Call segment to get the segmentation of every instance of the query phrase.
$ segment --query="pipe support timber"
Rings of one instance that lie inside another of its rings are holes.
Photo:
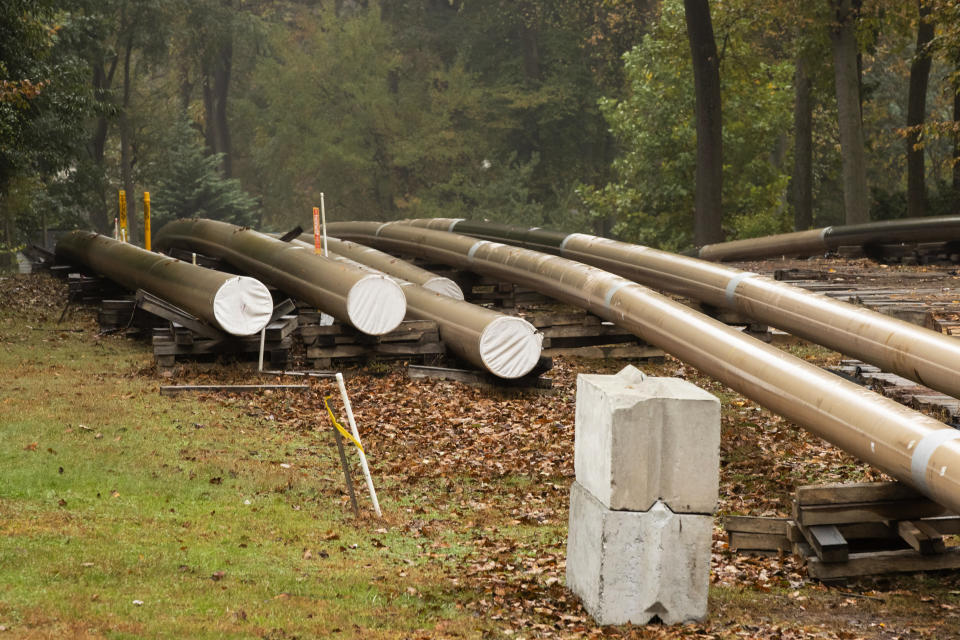
[[[384,276],[372,274],[318,255],[311,250],[289,244],[252,230],[219,221],[200,219],[171,221],[161,229],[155,239],[155,246],[160,250],[172,247],[201,252],[222,259],[238,269],[251,274],[295,297],[306,302],[369,335],[381,335],[396,329],[406,313],[405,297],[400,286]]]
[[[570,234],[539,229],[528,229],[449,219],[408,221],[411,225],[437,229],[454,229],[457,233],[529,247],[593,265],[646,285],[698,300],[719,308],[731,309],[769,325],[837,351],[857,358],[952,396],[960,398],[960,340],[866,309],[745,271],[650,248],[584,234]]]
[[[161,298],[231,334],[244,336],[257,333],[267,324],[273,311],[272,297],[267,287],[254,278],[235,276],[180,261],[90,231],[72,231],[57,242],[56,253],[59,258],[75,264],[83,264],[132,291],[141,289]]]
[[[423,256],[530,287],[564,302],[580,306],[627,329],[844,450],[912,486],[951,509],[960,511],[960,432],[941,423],[737,331],[629,280],[578,262],[530,250],[409,225],[354,222],[329,225],[333,233],[392,251]]]
[[[530,323],[521,318],[510,316],[451,297],[417,284],[392,276],[403,289],[407,303],[407,316],[436,322],[442,340],[452,352],[474,365],[502,378],[513,379],[524,376],[536,366],[541,354],[542,337]],[[328,237],[329,257],[375,273],[381,273],[376,267],[341,255],[333,249],[349,245],[350,254],[362,258],[368,258],[375,253],[374,262],[382,262],[382,258],[388,258],[391,264],[400,264],[409,268],[393,269],[398,273],[406,272],[428,282],[438,280],[433,274],[379,251],[351,242],[336,240]],[[314,245],[295,239],[293,243],[312,251]]]

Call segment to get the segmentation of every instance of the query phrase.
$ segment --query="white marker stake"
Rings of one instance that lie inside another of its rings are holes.
[[[324,257],[328,257],[327,238],[326,224],[325,215],[325,209],[324,194],[325,193],[321,192],[321,215],[323,235],[323,253]],[[344,398],[345,396],[345,392],[344,390]],[[378,514],[379,516],[379,509]]]
[[[338,372],[336,376],[337,381],[344,405],[353,437],[359,443],[360,439],[349,399],[346,390],[342,373]],[[372,479],[364,452],[358,448],[359,455],[362,469],[375,511],[379,518],[382,514],[373,484]]]
[[[265,324],[261,331],[260,339],[259,356],[258,371],[262,372],[263,370],[264,355],[265,345],[265,336],[266,326]]]

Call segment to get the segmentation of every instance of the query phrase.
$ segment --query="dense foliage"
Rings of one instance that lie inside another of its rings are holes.
[[[5,246],[35,241],[45,227],[112,227],[118,189],[127,189],[131,220],[138,220],[141,191],[150,191],[157,222],[196,214],[279,230],[307,220],[322,191],[332,220],[448,215],[586,231],[602,229],[623,238],[679,250],[691,245],[697,156],[691,53],[682,0],[490,0],[408,0],[381,4],[373,0],[193,0],[11,0],[0,5],[0,211]],[[831,37],[837,34],[840,1],[729,0],[709,3],[718,50],[723,109],[723,229],[729,239],[789,230],[794,223],[795,144],[796,67],[801,61],[810,81],[812,219],[815,227],[844,221],[844,190]],[[926,214],[952,212],[957,201],[960,34],[957,0],[863,0],[850,6],[858,53],[860,111],[873,218],[905,216],[907,196],[907,144],[923,150]],[[934,26],[934,36],[921,52],[932,60],[922,124],[907,124],[908,96],[921,19]]]

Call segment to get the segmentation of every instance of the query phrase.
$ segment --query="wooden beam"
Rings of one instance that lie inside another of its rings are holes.
[[[310,385],[284,385],[280,384],[274,385],[267,384],[265,385],[182,385],[160,386],[160,394],[169,396],[187,392],[225,392],[236,393],[266,391],[304,391],[310,389]]]
[[[897,523],[897,530],[901,538],[905,541],[914,549],[923,555],[927,555],[945,552],[945,546],[943,538],[933,526],[922,521],[901,521]]]

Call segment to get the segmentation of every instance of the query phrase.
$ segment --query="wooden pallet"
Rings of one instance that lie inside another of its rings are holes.
[[[419,361],[429,360],[433,361],[446,353],[446,348],[440,340],[436,322],[424,320],[410,320],[402,322],[393,332],[380,336],[370,336],[340,322],[324,325],[320,324],[322,314],[318,312],[301,310],[299,334],[306,349],[306,355],[309,365],[316,369],[328,369],[336,365],[351,364],[367,360],[394,360],[399,359]]]
[[[228,336],[222,333],[220,337],[204,336],[174,321],[169,327],[157,328],[153,330],[152,343],[156,364],[161,367],[172,367],[179,361],[203,359],[207,357],[226,356],[241,357],[245,359],[257,358],[260,350],[260,334],[244,337]],[[297,316],[290,315],[279,318],[268,325],[264,345],[264,363],[272,368],[285,368],[292,343],[291,334],[297,325]]]
[[[568,356],[599,359],[615,358],[641,360],[662,359],[665,354],[661,349],[649,345],[632,333],[583,310],[565,307],[545,310],[527,311],[521,315],[544,335],[542,356]]]
[[[763,518],[736,516],[726,517],[724,525],[728,533],[730,548],[741,552],[768,553],[790,551],[805,561],[809,576],[822,580],[832,580],[876,574],[949,569],[960,569],[960,547],[948,546],[943,537],[960,534],[960,517],[899,482],[877,482],[804,486],[797,489],[794,501],[792,518]]]

